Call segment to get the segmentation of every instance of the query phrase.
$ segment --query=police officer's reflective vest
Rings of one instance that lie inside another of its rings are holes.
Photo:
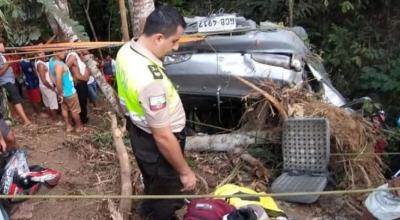
[[[170,80],[166,75],[163,68],[152,61],[131,48],[129,42],[122,47],[118,53],[116,61],[116,77],[118,92],[120,103],[125,112],[126,115],[129,115],[132,121],[142,123],[147,125],[144,115],[144,110],[139,101],[139,92],[145,87],[156,80],[160,80],[166,90],[166,96],[167,106],[170,112],[176,108],[181,102],[178,94],[174,86]]]

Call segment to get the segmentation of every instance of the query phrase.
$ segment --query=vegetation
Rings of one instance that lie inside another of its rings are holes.
[[[315,52],[323,58],[328,71],[335,85],[344,95],[350,99],[369,95],[378,100],[389,115],[388,120],[393,124],[400,111],[400,107],[394,103],[399,103],[400,81],[400,45],[396,42],[400,37],[400,1],[392,0],[294,0],[293,15],[293,24],[302,26],[308,31],[310,43]],[[58,13],[51,7],[55,0],[0,0],[0,31],[8,38],[10,43],[14,45],[24,45],[47,40],[52,34],[46,18],[46,13]],[[178,0],[155,0],[156,5],[167,4],[177,6],[186,16],[197,15],[206,15],[223,11],[228,12],[235,12],[258,22],[268,20],[289,25],[289,0],[230,0],[200,1]],[[91,1],[88,10],[99,40],[121,40],[119,10],[117,1]],[[85,34],[84,29],[88,32],[88,36],[93,40],[93,34],[90,30],[89,25],[84,9],[89,0],[69,0],[71,17],[86,28],[71,20],[79,33]]]
[[[75,32],[83,39],[87,39],[85,28],[76,21],[70,19],[68,15],[64,15],[55,5],[54,0],[0,0],[0,33],[4,33],[7,38],[9,43],[16,46],[25,45],[41,41],[45,41],[52,36],[52,32],[47,21],[47,13],[58,16],[63,19],[65,23],[70,24]]]

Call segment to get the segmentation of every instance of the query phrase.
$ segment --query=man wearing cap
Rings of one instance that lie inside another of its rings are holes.
[[[196,182],[195,174],[188,165],[183,154],[186,135],[184,130],[186,118],[180,98],[172,83],[166,75],[161,60],[167,53],[178,49],[179,45],[178,41],[183,33],[186,25],[183,18],[175,8],[164,6],[157,9],[150,14],[145,23],[143,33],[137,41],[131,41],[122,46],[117,55],[116,62],[116,78],[120,103],[128,119],[128,127],[133,151],[142,174],[145,187],[144,193],[148,195],[173,194],[180,194],[184,191],[189,191],[194,189]],[[174,219],[175,211],[183,206],[183,199],[172,199],[168,200],[144,200],[139,211],[140,215],[146,219],[168,220]]]

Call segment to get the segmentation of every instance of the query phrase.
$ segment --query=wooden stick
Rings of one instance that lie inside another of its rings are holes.
[[[126,147],[123,141],[123,134],[117,124],[117,118],[115,114],[110,113],[111,123],[111,129],[114,143],[119,161],[120,168],[121,182],[121,195],[132,195],[131,174],[131,167]],[[131,209],[132,200],[128,199],[120,199],[119,210],[123,215],[124,219],[128,219],[129,214]]]
[[[113,201],[109,199],[108,202],[108,207],[110,214],[111,219],[114,220],[122,220],[124,219],[121,214],[116,208],[114,202],[111,202]]]

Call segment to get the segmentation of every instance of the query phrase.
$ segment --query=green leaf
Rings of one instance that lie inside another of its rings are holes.
[[[354,8],[353,4],[349,1],[345,1],[341,3],[341,9],[343,13],[347,13],[349,11],[354,10]]]
[[[6,0],[0,0],[0,7],[7,6],[5,5],[10,5],[11,4],[10,1]]]
[[[3,14],[2,10],[0,10],[0,18],[2,25],[8,25],[8,22],[6,18],[5,17],[4,12]]]
[[[19,14],[17,9],[16,9],[14,10],[13,10],[11,15],[13,19],[14,18],[15,19],[19,17]]]
[[[38,40],[41,35],[41,31],[37,28],[33,28],[29,34],[29,37],[30,41],[34,41]]]

